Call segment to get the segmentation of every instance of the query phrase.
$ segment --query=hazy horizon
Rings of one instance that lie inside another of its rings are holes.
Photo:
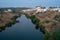
[[[0,0],[0,8],[7,7],[33,7],[38,5],[47,6],[45,7],[52,6],[60,6],[60,0]]]

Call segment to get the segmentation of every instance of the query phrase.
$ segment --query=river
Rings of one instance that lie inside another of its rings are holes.
[[[16,19],[20,21],[19,22],[15,24],[10,27],[6,27],[6,29],[4,31],[0,32],[0,40],[43,40],[43,35],[41,31],[36,29],[35,25],[36,27],[36,25],[33,24],[31,20],[31,19],[28,18],[24,15],[23,15],[20,17]]]

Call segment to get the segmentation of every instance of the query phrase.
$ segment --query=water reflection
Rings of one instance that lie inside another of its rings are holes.
[[[34,16],[29,17],[27,14],[26,17],[27,19],[31,19],[31,21],[35,26],[36,24],[35,29],[40,30],[40,33],[41,31],[44,35],[45,32],[46,31],[39,26],[40,24],[39,23],[39,19],[38,19]]]
[[[0,29],[0,33],[1,32],[5,30],[5,27],[1,27]]]
[[[34,28],[38,29],[40,28],[36,25],[36,27]]]
[[[20,17],[16,19],[19,20],[19,23],[17,23],[11,27],[9,28],[6,27],[1,29],[5,29],[1,31],[3,31],[3,32],[0,33],[0,40],[43,40],[43,35],[41,31],[35,29],[38,29],[38,27],[35,27],[36,25],[32,23],[31,19],[25,18],[27,17],[23,15]],[[4,30],[5,30],[6,31],[4,31]]]
[[[4,31],[6,28],[7,27],[13,27],[11,26],[17,23],[19,23],[19,20],[17,20],[11,24],[7,24],[6,26],[0,27],[0,32]]]
[[[39,29],[41,33],[42,32],[44,34],[45,34],[45,30],[40,28],[37,24],[35,27],[38,31]]]

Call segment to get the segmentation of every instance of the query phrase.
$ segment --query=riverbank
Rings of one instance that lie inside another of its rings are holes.
[[[41,30],[44,34],[43,37],[44,35],[44,40],[56,40],[54,39],[58,40],[56,39],[57,37],[54,37],[54,34],[57,36],[57,34],[55,34],[56,31],[57,33],[56,29],[57,31],[60,27],[59,28],[60,22],[59,20],[60,18],[59,14],[60,16],[60,12],[48,11],[47,11],[43,13],[38,13],[34,15],[33,14],[35,13],[30,14],[30,16],[27,12],[26,15],[28,18],[31,18],[32,22],[37,25],[37,28]],[[59,40],[59,37],[58,38]]]
[[[20,14],[8,13],[10,12],[6,13],[0,14],[0,30],[1,32],[2,28],[9,26],[11,26],[11,25],[16,23],[16,20],[18,16],[19,18]]]

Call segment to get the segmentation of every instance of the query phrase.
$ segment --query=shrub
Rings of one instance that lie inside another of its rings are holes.
[[[54,40],[60,40],[60,29],[56,30],[53,34],[54,38]]]
[[[58,24],[55,22],[53,22],[51,26],[51,28],[52,28]]]
[[[17,20],[15,19],[19,16],[14,16],[10,19]]]
[[[44,40],[50,40],[51,34],[48,32],[47,31],[44,35]]]
[[[8,21],[6,25],[6,26],[10,26],[16,22],[12,22]]]
[[[60,18],[60,15],[57,15],[53,18],[56,20],[59,18]]]
[[[24,15],[28,18],[30,18],[30,16],[26,14]]]
[[[5,26],[0,26],[0,31],[1,33],[4,29],[5,31]]]
[[[34,16],[36,15],[34,15],[30,17],[33,23],[37,25],[39,24],[40,20],[39,19]]]
[[[45,20],[45,23],[49,23],[50,21],[49,20]]]
[[[42,32],[45,33],[45,27],[41,24],[39,24],[39,27]]]
[[[36,15],[34,15],[30,17],[33,23],[37,25],[38,29],[39,27],[40,29],[44,34],[45,32],[45,27],[40,23],[39,25],[40,20],[39,19],[34,16]]]

